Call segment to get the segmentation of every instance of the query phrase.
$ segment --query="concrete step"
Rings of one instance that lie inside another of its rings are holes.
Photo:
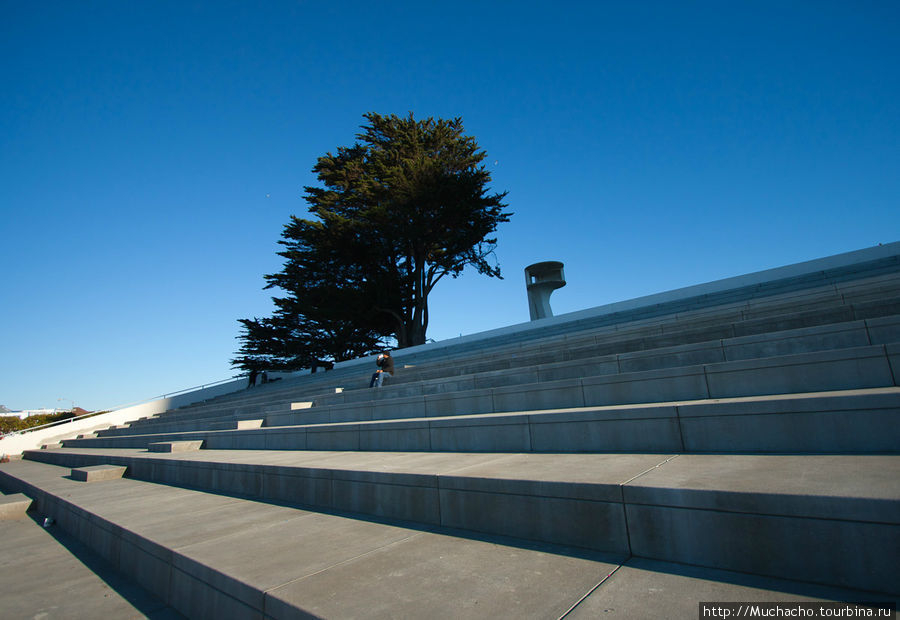
[[[562,379],[615,374],[713,363],[809,353],[900,341],[900,317],[895,316],[876,321],[870,333],[866,322],[861,321],[724,339],[719,339],[675,346],[654,347],[647,342],[647,348],[630,352],[554,362],[549,356],[540,364],[531,366],[517,366],[505,369],[406,383],[389,379],[386,386],[374,392],[366,389],[345,391],[340,394],[323,395],[315,400],[316,406],[360,401],[532,383]]]
[[[0,522],[0,606],[6,619],[90,619],[94,618],[123,619],[177,620],[184,617],[162,601],[116,571],[111,564],[95,554],[89,546],[81,543],[56,525],[42,527],[41,522],[46,515],[35,515],[31,518]]]
[[[900,344],[859,347],[811,353],[611,374],[433,394],[319,406],[309,409],[266,416],[266,427],[324,422],[328,423],[523,411],[706,399],[890,387],[897,385],[892,368],[900,368]]]
[[[575,328],[588,328],[647,319],[725,304],[732,304],[835,284],[842,282],[854,281],[880,274],[896,274],[900,257],[894,256],[864,265],[849,266],[835,270],[828,270],[735,288],[710,294],[704,294],[654,303],[655,298],[672,298],[672,292],[614,304],[609,309],[602,307],[568,315],[529,330],[512,333],[500,333],[495,337],[484,336],[477,343],[478,347],[489,348],[499,343],[508,344],[518,341],[532,341],[537,338],[563,334]],[[619,306],[628,308],[624,310],[615,310]]]
[[[566,361],[439,379],[392,385],[393,381],[379,391],[359,390],[323,396],[315,402],[320,407],[331,404],[465,390],[612,374],[696,364],[741,360],[900,341],[900,315],[875,319],[704,342],[696,344],[660,348],[616,355]],[[243,424],[247,417],[280,410],[286,413],[290,408],[288,403],[279,400],[265,405],[257,405],[250,411],[243,407],[239,413],[228,410],[207,410],[179,416],[164,416],[143,424],[132,424],[128,429],[110,429],[99,432],[100,437],[167,432],[181,432],[196,429],[215,430],[228,428],[232,424]],[[269,425],[278,425],[277,421],[270,416]]]
[[[0,521],[24,519],[27,511],[31,505],[32,501],[29,497],[21,493],[16,493],[12,494],[4,494],[0,495]]]
[[[366,521],[126,480],[102,495],[69,485],[52,471],[19,473],[28,484],[41,485],[46,507],[55,509],[62,522],[46,530],[29,520],[0,524],[0,552],[9,570],[0,571],[2,590],[0,597],[6,616],[28,618],[59,613],[68,618],[145,617],[157,620],[180,617],[167,601],[189,617],[258,618],[316,617],[329,618],[545,618],[594,618],[615,613],[626,618],[696,617],[699,601],[838,602],[849,601],[890,602],[889,598],[872,593],[728,571],[530,543],[499,537]],[[134,586],[126,574],[157,592],[159,599]],[[65,576],[51,581],[46,575]]]
[[[260,390],[255,390],[245,395],[230,395],[191,407],[180,410],[186,412],[192,409],[213,407],[217,406],[216,403],[233,402],[237,403],[239,398],[241,402],[251,402],[261,399],[270,398],[276,393],[272,390],[272,386],[266,386],[268,389],[264,392]],[[801,315],[790,323],[791,326],[803,325],[812,325],[821,324],[822,318],[816,319],[806,315],[810,313],[798,312],[798,309],[807,306],[799,305],[800,303],[796,294],[789,299],[792,306],[786,305],[789,302],[783,302],[778,308],[778,312],[787,312],[792,315]],[[331,373],[328,375],[301,377],[309,380],[305,383],[310,383],[318,379],[320,381],[333,382],[340,373]],[[845,308],[848,312],[832,319],[827,318],[823,319],[827,321],[836,320],[849,320],[855,317],[854,313]],[[882,288],[875,303],[883,305],[885,301],[884,297],[889,290]],[[482,358],[499,355],[505,358],[509,356],[508,352],[498,351],[497,353],[479,356]],[[548,346],[548,345],[539,341],[532,344],[528,344],[529,348],[539,348]],[[838,295],[836,291],[830,293],[832,298],[842,300],[838,303],[844,304],[843,298],[846,296]],[[872,311],[864,312],[866,318],[877,315],[880,316],[885,312],[880,310],[874,314]],[[756,327],[739,333],[745,334],[750,333],[758,333],[761,326],[757,325]],[[739,320],[746,317],[746,312],[742,309],[740,314],[730,317],[735,320]],[[368,373],[360,373],[358,380],[362,383],[365,383]],[[554,346],[560,339],[554,337],[549,346]],[[895,296],[900,290],[895,284],[892,290]],[[722,317],[711,319],[707,317],[707,321],[714,320],[720,324]],[[894,313],[900,311],[900,303],[893,303],[898,307],[893,310]],[[567,336],[563,341],[569,342],[569,347],[573,341]],[[576,338],[590,338],[590,336],[576,336]],[[686,317],[675,317],[683,321]],[[278,391],[286,392],[291,390],[282,389]],[[624,335],[618,335],[616,337],[621,339]],[[296,381],[298,388],[302,383]],[[691,317],[692,320],[700,320],[695,317]],[[403,356],[401,351],[398,355]],[[620,331],[618,328],[613,331]],[[822,296],[817,293],[816,296]],[[417,371],[423,369],[417,368]],[[521,352],[517,355],[521,356]],[[296,387],[291,389],[296,390]]]
[[[100,494],[76,487],[51,466],[28,462],[14,473],[21,484],[35,489],[41,509],[56,516],[60,527],[96,549],[106,559],[184,615],[194,618],[415,617],[560,617],[577,604],[625,560],[625,556],[523,543],[497,537],[453,535],[442,529],[405,526],[311,511],[125,479],[111,483]]]
[[[598,551],[866,590],[894,595],[900,593],[900,580],[894,563],[900,548],[900,455],[835,455],[519,454],[209,451],[161,456],[135,450],[65,450],[28,452],[28,459],[0,468],[8,486],[36,471],[59,468],[32,461],[105,462],[126,465],[132,478],[272,501],[481,533],[577,547]],[[59,474],[53,481],[57,502],[73,490]],[[148,502],[146,490],[140,492],[141,502]],[[40,505],[40,494],[28,488]]]
[[[177,413],[187,413],[193,410],[198,411],[205,409],[214,409],[230,402],[235,404],[239,403],[252,403],[265,402],[266,398],[272,399],[276,393],[288,394],[293,392],[295,398],[301,394],[297,392],[302,392],[308,395],[316,392],[315,382],[333,383],[341,373],[333,372],[325,375],[298,377],[296,381],[292,380],[286,383],[284,387],[269,385],[262,389],[249,391],[245,394],[235,395],[229,395],[190,407],[178,410]],[[794,319],[790,326],[820,324],[824,321],[835,320],[849,320],[857,315],[846,306],[842,314],[833,318],[813,317],[806,317]],[[786,301],[782,300],[779,312],[785,312],[789,311],[794,314],[802,315],[807,313],[797,312],[800,297],[793,293],[789,301],[795,304],[794,308],[787,306]],[[884,284],[878,293],[882,296],[878,298],[872,303],[884,305],[885,301],[884,296],[893,290],[894,294],[898,293],[895,282],[893,289],[885,288]],[[357,377],[352,381],[358,381],[361,386],[367,384],[367,372],[357,372],[353,375]],[[862,311],[861,316],[865,317],[880,316],[885,313],[885,309],[878,309],[874,311]],[[548,345],[553,346],[560,341],[570,341],[571,337],[567,336],[561,339],[555,337]],[[844,300],[845,295],[837,295],[836,290],[828,294],[833,298],[840,297],[841,301],[836,303],[846,304]],[[498,355],[509,357],[511,353],[499,351],[481,357],[487,357]],[[749,331],[737,332],[742,334],[755,333],[765,326],[758,325]],[[536,348],[548,346],[539,342],[526,345],[532,348]],[[895,300],[893,313],[900,311],[900,301]],[[738,321],[745,316],[743,308],[741,314],[731,317]],[[721,317],[713,319],[707,316],[705,320],[713,320],[721,322]],[[419,371],[426,371],[418,366],[412,374]],[[814,297],[821,297],[822,293],[809,294]],[[691,317],[691,320],[697,321],[702,320],[697,317]],[[714,312],[715,310],[705,310],[701,312]],[[675,317],[683,321],[686,317]],[[614,331],[618,331],[621,326],[617,326]],[[589,337],[579,335],[574,338]],[[353,369],[343,369],[344,373]],[[520,353],[516,353],[513,357],[522,355]],[[674,320],[670,316],[669,323]],[[572,346],[571,342],[566,346]],[[894,278],[898,280],[895,273]],[[735,333],[732,328],[731,333]],[[398,379],[403,380],[402,376]],[[398,354],[402,357],[402,353]]]
[[[66,442],[67,447],[151,447],[155,441],[194,441],[210,449],[452,451],[505,452],[615,452],[650,451],[748,453],[887,453],[900,451],[900,387],[872,389],[596,407],[342,423],[302,424],[232,432],[195,430],[178,433],[162,433]]]

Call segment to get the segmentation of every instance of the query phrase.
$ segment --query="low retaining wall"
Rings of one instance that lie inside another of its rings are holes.
[[[247,387],[247,378],[240,378],[235,380],[210,387],[126,407],[106,413],[62,423],[58,425],[31,431],[25,431],[0,438],[0,455],[11,456],[22,454],[25,450],[38,449],[43,445],[73,438],[80,434],[86,434],[113,426],[128,423],[141,418],[159,414],[169,410],[241,390]]]

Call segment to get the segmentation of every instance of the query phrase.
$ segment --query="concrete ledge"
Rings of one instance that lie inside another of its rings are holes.
[[[110,480],[122,478],[126,472],[127,466],[106,465],[99,465],[76,468],[71,470],[71,478],[78,481],[91,482]]]
[[[250,429],[261,428],[263,424],[264,420],[262,419],[255,419],[251,420],[241,420],[237,421],[235,427],[237,430]]]
[[[292,455],[255,453],[204,452],[204,458],[158,459],[141,453],[114,455],[33,451],[27,456],[43,460],[105,458],[129,464],[133,479],[376,516],[591,549],[753,573],[891,593],[899,592],[892,553],[900,539],[900,498],[896,495],[900,456],[861,456],[601,454],[588,455],[367,453],[321,452]]]
[[[352,422],[331,422],[304,414],[277,426],[270,417],[267,427],[239,431],[217,430],[66,441],[68,448],[139,448],[153,442],[184,440],[203,441],[206,450],[374,450],[490,452],[621,452],[634,451],[795,453],[896,453],[900,444],[900,388],[888,387],[871,389],[754,396],[720,399],[695,399],[636,404],[610,405],[464,415],[428,416]]]
[[[177,441],[157,442],[149,443],[147,446],[148,451],[161,453],[196,451],[201,449],[203,444],[203,440],[198,440],[196,441]]]
[[[0,520],[14,520],[24,518],[28,509],[32,505],[32,500],[24,494],[20,493],[0,496]]]

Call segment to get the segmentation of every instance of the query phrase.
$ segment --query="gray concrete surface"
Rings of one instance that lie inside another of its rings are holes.
[[[208,449],[397,450],[548,452],[633,451],[719,452],[794,452],[803,453],[848,452],[864,453],[897,451],[900,441],[900,387],[837,391],[558,409],[511,413],[330,423],[303,415],[306,424],[235,432],[209,431],[106,437],[87,441],[73,440],[66,443],[71,447],[141,447],[165,439],[203,439]]]
[[[23,519],[33,500],[20,493],[8,494],[0,494],[0,521]]]
[[[560,618],[584,618],[615,613],[628,618],[694,618],[700,600],[878,600],[873,594],[627,557],[525,542],[504,537],[478,535],[445,528],[425,528],[323,513],[125,479],[101,485],[81,485],[66,478],[64,469],[26,461],[16,467],[26,477],[57,497],[38,499],[42,511],[57,511],[59,528],[89,542],[113,564],[188,617],[270,618]],[[546,472],[528,459],[518,462],[520,468],[550,484],[561,477],[585,477],[586,473],[571,465]],[[54,595],[30,591],[15,598],[28,617]],[[481,455],[465,471],[479,479],[499,466]],[[82,596],[76,603],[94,614],[102,610],[101,603]],[[356,455],[360,467],[378,468],[375,456]],[[403,456],[395,455],[385,466],[402,469]],[[8,557],[31,557],[21,545]],[[434,466],[450,467],[444,457],[437,457]],[[109,613],[106,617],[143,617]],[[58,617],[99,617],[75,614]]]
[[[71,472],[71,478],[78,481],[93,482],[117,479],[123,477],[127,468],[124,466],[117,466],[104,464],[102,465],[97,465],[77,468],[73,468]]]
[[[807,581],[893,593],[900,592],[900,580],[893,560],[900,551],[900,455],[852,455],[468,454],[458,453],[207,451],[159,456],[135,450],[65,450],[29,453],[29,457],[57,463],[98,460],[126,464],[135,478],[316,507],[492,534],[503,534],[536,541],[787,578],[804,577]],[[19,468],[26,471],[33,465],[25,461]]]
[[[897,373],[900,363],[900,259],[891,256],[773,272],[764,278],[645,299],[467,339],[402,352],[401,372],[384,390],[366,390],[366,359],[328,373],[241,392],[67,444],[63,449],[28,453],[29,460],[0,465],[3,488],[34,495],[33,511],[42,511],[118,570],[191,617],[596,617],[696,617],[699,600],[781,600],[785,596],[863,601],[864,592],[828,589],[825,585],[900,593],[900,470]],[[71,479],[68,469],[111,464],[129,468],[129,477],[86,486]],[[167,453],[147,452],[148,443],[177,446],[224,448]],[[314,401],[320,406],[290,414],[290,402]],[[258,419],[290,427],[240,429]]]
[[[155,620],[174,620],[183,617],[162,601],[120,574],[109,564],[96,556],[92,551],[56,526],[45,529],[30,517],[14,521],[0,521],[0,614],[7,620],[109,620],[149,618]]]
[[[793,581],[781,580],[725,571],[637,558],[632,558],[616,571],[565,617],[569,620],[584,620],[600,618],[618,618],[632,620],[679,620],[700,618],[699,609],[700,602],[840,602],[896,602],[886,598],[851,590],[825,587]]]

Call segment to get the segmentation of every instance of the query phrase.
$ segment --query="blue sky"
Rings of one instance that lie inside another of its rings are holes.
[[[16,409],[78,405],[88,409],[107,408],[231,376],[239,318],[270,315],[272,291],[263,291],[263,275],[281,269],[277,242],[290,214],[305,215],[302,187],[316,182],[310,171],[319,155],[352,142],[366,111],[461,118],[488,155],[495,191],[507,191],[512,220],[499,229],[497,257],[506,279],[489,279],[471,272],[440,284],[431,298],[430,337],[440,340],[529,320],[522,268],[542,260],[563,260],[569,285],[553,294],[555,314],[900,240],[900,3],[894,1],[374,2],[32,2],[0,0],[0,225],[4,268],[0,277],[0,403]]]

